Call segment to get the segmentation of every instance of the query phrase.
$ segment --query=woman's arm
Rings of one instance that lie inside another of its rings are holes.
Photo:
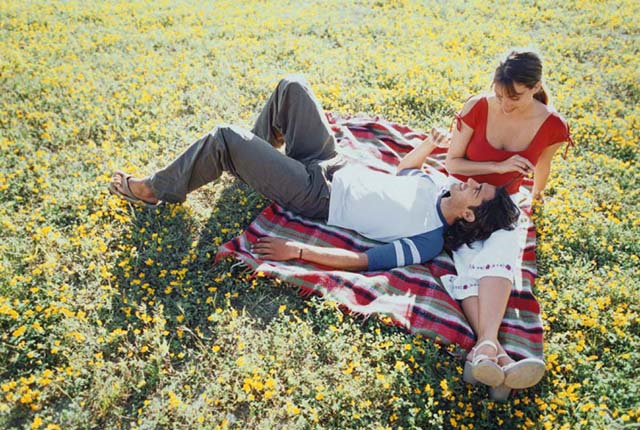
[[[546,148],[541,154],[535,166],[534,173],[533,200],[541,200],[543,192],[546,186],[550,172],[552,158],[556,152],[564,142],[560,142],[552,145]]]
[[[487,161],[483,162],[471,161],[466,158],[466,150],[474,130],[460,119],[461,128],[454,128],[450,146],[448,151],[445,165],[447,170],[451,174],[459,174],[469,176],[498,173],[499,174],[515,171],[527,176],[533,170],[534,166],[525,158],[518,155],[515,155],[504,161]],[[473,98],[466,103],[461,112],[460,116],[466,115],[472,108],[479,99]]]
[[[425,140],[420,145],[416,147],[401,160],[397,167],[398,172],[405,169],[421,169],[428,156],[438,147],[447,148],[449,145],[449,140],[447,135],[434,128],[430,131]]]
[[[262,237],[252,247],[252,251],[258,254],[263,259],[278,261],[284,261],[296,259],[300,259],[339,269],[354,271],[361,271],[368,268],[368,257],[366,254],[339,248],[314,246],[299,242],[280,238],[268,237]]]

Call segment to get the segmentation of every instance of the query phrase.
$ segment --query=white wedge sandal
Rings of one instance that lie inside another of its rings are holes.
[[[514,389],[521,389],[533,387],[538,384],[544,375],[546,368],[544,361],[537,358],[526,358],[516,362],[510,363],[502,367],[505,376],[504,383],[507,387]]]
[[[502,367],[505,377],[503,384],[499,386],[489,388],[489,393],[491,400],[498,402],[504,402],[508,399],[513,389],[523,389],[535,386],[543,377],[546,367],[542,360],[535,358],[527,358],[519,361],[510,363]],[[499,359],[508,355],[500,354],[495,358]]]
[[[485,354],[478,354],[477,350],[484,346],[491,346],[498,353],[498,348],[496,344],[489,340],[485,340],[472,348],[472,357],[471,361],[465,361],[463,376],[463,380],[468,383],[480,382],[491,387],[497,387],[503,384],[505,377],[504,371],[497,363],[497,357],[491,357]]]

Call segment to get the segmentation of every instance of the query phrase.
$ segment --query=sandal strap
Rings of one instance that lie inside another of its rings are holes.
[[[474,355],[473,358],[472,363],[471,361],[472,366],[475,366],[479,363],[486,360],[496,363],[497,363],[497,359],[494,357],[490,357],[484,354],[480,354],[478,355]]]
[[[499,350],[496,344],[492,341],[488,339],[487,339],[476,345],[471,349],[476,350],[484,346],[491,346],[496,352]]]
[[[501,353],[496,356],[496,363],[499,364],[500,359],[503,358],[510,358],[510,356],[509,355],[505,353]],[[504,372],[513,362],[511,363],[509,363],[503,366],[501,366]]]
[[[509,363],[503,366],[502,367],[503,372],[505,372],[509,370],[515,366],[516,366],[518,362],[516,361]]]
[[[491,346],[497,353],[498,349],[496,344],[492,341],[487,339],[478,344],[472,348],[472,354],[473,352],[471,363],[475,366],[480,362],[484,360],[488,360],[497,363],[498,359],[497,357],[491,357],[485,354],[477,354],[478,349],[484,346]]]
[[[117,173],[122,177],[123,181],[121,183],[124,194],[128,197],[139,200],[139,198],[134,195],[131,191],[129,187],[128,182],[129,178],[131,178],[131,175],[127,175],[121,172]]]

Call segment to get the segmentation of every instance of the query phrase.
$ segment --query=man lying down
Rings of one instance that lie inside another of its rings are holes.
[[[376,271],[426,262],[437,256],[445,246],[450,249],[488,238],[495,230],[512,228],[520,212],[504,189],[470,179],[465,183],[452,184],[449,188],[422,170],[425,158],[447,138],[434,129],[423,142],[399,163],[397,176],[358,166],[348,166],[335,150],[335,139],[322,109],[306,81],[301,76],[289,76],[281,81],[263,109],[251,132],[235,126],[220,126],[193,143],[169,165],[147,177],[137,178],[120,171],[116,171],[109,186],[111,192],[131,202],[153,206],[161,201],[182,202],[190,192],[218,178],[226,170],[260,193],[291,211],[310,218],[324,220],[329,225],[352,229],[366,237],[386,243],[361,252],[337,248],[321,247],[279,238],[263,237],[253,244],[252,251],[264,259],[281,261],[299,259],[339,269],[358,271]],[[284,146],[284,153],[277,148]]]

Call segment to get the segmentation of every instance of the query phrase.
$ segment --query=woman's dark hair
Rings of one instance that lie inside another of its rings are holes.
[[[464,244],[471,245],[474,241],[485,240],[494,232],[501,229],[512,230],[519,216],[520,210],[512,200],[507,192],[505,187],[498,187],[494,199],[484,201],[478,206],[473,209],[476,219],[472,222],[468,222],[463,219],[456,220],[450,227],[446,229],[444,236],[445,248],[452,251],[455,250]]]
[[[538,55],[533,52],[524,52],[512,51],[508,55],[499,65],[494,72],[493,85],[497,84],[504,87],[509,97],[517,96],[514,83],[524,85],[531,90],[542,79],[542,63]],[[538,91],[533,97],[547,106],[549,99],[543,87]]]

